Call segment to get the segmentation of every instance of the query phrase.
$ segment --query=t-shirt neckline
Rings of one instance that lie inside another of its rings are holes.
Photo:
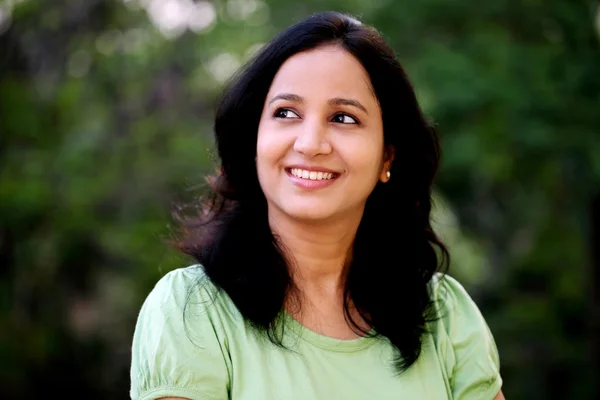
[[[331,337],[320,334],[309,329],[304,326],[291,316],[288,312],[284,310],[283,315],[285,327],[292,331],[296,336],[313,345],[326,350],[338,352],[356,352],[367,348],[374,344],[376,340],[376,338],[372,336],[376,334],[374,328],[370,331],[368,336],[352,339],[345,340]]]

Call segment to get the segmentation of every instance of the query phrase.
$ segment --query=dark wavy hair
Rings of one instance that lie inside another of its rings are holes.
[[[281,315],[286,297],[294,288],[283,246],[271,230],[268,221],[266,199],[260,188],[255,163],[258,126],[266,96],[276,72],[289,57],[300,52],[326,45],[335,45],[351,53],[366,69],[382,111],[385,145],[395,148],[395,157],[391,167],[391,180],[384,184],[379,181],[369,198],[353,244],[352,257],[346,270],[345,317],[357,334],[368,335],[353,319],[349,311],[350,300],[364,320],[375,329],[376,336],[386,338],[397,350],[396,366],[398,372],[404,371],[418,359],[427,322],[434,318],[435,308],[431,300],[428,285],[434,274],[448,266],[449,253],[430,225],[431,189],[440,158],[440,148],[434,128],[425,119],[404,71],[392,50],[376,30],[347,15],[335,12],[326,12],[313,15],[287,28],[266,45],[229,82],[218,105],[214,127],[217,148],[221,163],[219,173],[210,179],[211,195],[198,205],[199,212],[193,217],[178,216],[184,230],[177,247],[198,261],[216,287],[228,294],[246,320],[277,345],[282,345]]]

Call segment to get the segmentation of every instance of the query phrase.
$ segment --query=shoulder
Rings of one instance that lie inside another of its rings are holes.
[[[434,276],[430,282],[430,293],[437,312],[437,316],[444,325],[448,334],[456,333],[459,331],[465,331],[468,326],[477,331],[481,331],[486,334],[489,332],[487,324],[484,317],[476,303],[462,284],[456,279],[449,275],[439,273]]]
[[[462,296],[469,296],[466,290],[463,286],[458,280],[451,276],[445,273],[437,273],[433,275],[430,281],[430,288],[435,299],[444,300],[455,294]]]
[[[189,342],[181,337],[192,328],[192,332],[204,331],[207,326],[211,326],[214,318],[210,316],[218,291],[206,276],[201,265],[194,265],[189,267],[176,269],[169,272],[159,279],[146,298],[142,305],[138,315],[134,340],[134,344],[149,346],[156,346],[163,342],[167,334],[176,339],[173,343],[177,342],[183,345]],[[194,318],[189,318],[193,308]],[[189,322],[193,325],[199,326],[189,326]],[[196,312],[199,308],[202,312]]]
[[[167,273],[160,278],[155,285],[150,294],[152,296],[161,298],[164,296],[171,297],[173,294],[178,300],[181,294],[186,294],[195,287],[201,284],[207,291],[202,295],[206,295],[216,291],[216,287],[211,282],[207,276],[202,265],[196,264],[187,267],[179,268],[173,270]]]
[[[199,264],[193,265],[172,270],[159,279],[147,297],[140,312],[140,316],[151,317],[159,320],[161,316],[169,319],[178,318],[184,318],[186,323],[203,323],[210,322],[219,323],[224,320],[223,315],[228,315],[233,322],[238,322],[240,316],[239,312],[227,294],[213,283],[205,271],[203,266]]]

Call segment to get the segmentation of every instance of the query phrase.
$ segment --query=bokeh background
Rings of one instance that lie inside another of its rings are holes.
[[[444,157],[436,188],[435,227],[448,242],[453,256],[451,274],[459,278],[475,298],[494,333],[500,352],[506,399],[599,399],[600,395],[600,2],[588,0],[315,0],[309,1],[263,0],[196,1],[188,0],[0,0],[0,398],[31,399],[57,394],[64,398],[128,399],[129,350],[136,316],[147,293],[164,273],[192,262],[166,245],[172,225],[171,207],[202,192],[205,174],[214,171],[212,127],[215,100],[228,77],[280,29],[319,10],[347,11],[376,26],[393,46],[413,82],[425,112],[437,123],[443,142]]]

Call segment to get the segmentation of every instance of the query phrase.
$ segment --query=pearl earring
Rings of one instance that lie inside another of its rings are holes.
[[[389,170],[386,172],[386,175],[387,179],[390,179],[391,173]]]

